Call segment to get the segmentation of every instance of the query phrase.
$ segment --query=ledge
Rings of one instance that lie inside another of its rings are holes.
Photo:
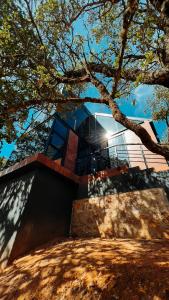
[[[0,179],[11,174],[12,176],[13,172],[18,172],[25,171],[26,169],[30,170],[32,167],[37,166],[43,166],[48,168],[53,171],[58,173],[68,178],[76,183],[81,184],[86,183],[92,180],[99,178],[103,178],[107,177],[116,176],[126,172],[128,172],[128,166],[126,165],[123,166],[105,170],[97,172],[95,175],[88,175],[78,176],[68,169],[60,165],[56,162],[50,159],[44,155],[40,153],[36,153],[35,155],[31,156],[0,172]]]
[[[81,184],[89,182],[93,180],[95,180],[99,178],[102,179],[108,177],[117,176],[121,174],[127,173],[129,169],[130,168],[126,165],[122,165],[124,166],[119,166],[115,168],[109,169],[108,169],[101,171],[98,172],[94,175],[91,174],[82,176],[80,178],[80,182]]]
[[[18,171],[22,171],[26,169],[30,169],[32,166],[39,165],[46,167],[64,176],[77,183],[79,183],[79,176],[76,175],[69,170],[58,164],[53,161],[44,155],[40,153],[38,153],[34,155],[25,159],[6,169],[0,172],[0,179],[3,177],[13,173],[14,172]]]

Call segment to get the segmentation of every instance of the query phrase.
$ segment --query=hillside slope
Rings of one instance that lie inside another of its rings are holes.
[[[82,299],[87,300],[104,300],[109,299],[113,300],[120,299],[140,300],[149,299],[157,300],[164,299],[169,299],[169,241],[161,240],[152,241],[128,240],[110,240],[98,239],[87,239],[65,240],[60,242],[54,241],[45,245],[24,257],[14,261],[12,265],[2,272],[0,276],[0,300],[78,300]]]

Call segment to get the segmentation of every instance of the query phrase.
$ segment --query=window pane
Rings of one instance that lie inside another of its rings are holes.
[[[113,117],[101,116],[97,116],[97,120],[100,124],[107,132],[111,132],[114,133],[125,129],[126,128],[119,123],[114,120]]]
[[[120,164],[124,164],[128,162],[128,155],[127,148],[125,144],[125,139],[123,134],[122,134],[113,138],[108,141],[109,149],[109,153],[111,160],[111,165],[112,167]],[[114,146],[116,147],[111,147]]]
[[[59,148],[63,146],[64,142],[64,140],[60,137],[58,135],[54,134],[52,137],[51,143],[54,147]]]
[[[67,129],[60,121],[56,119],[54,123],[54,131],[59,133],[59,135],[63,136],[65,139],[67,134]]]

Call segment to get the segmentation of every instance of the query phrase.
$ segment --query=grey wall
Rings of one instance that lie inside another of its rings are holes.
[[[78,196],[77,198],[80,199],[112,194],[128,192],[129,191],[142,190],[150,188],[160,187],[164,188],[164,189],[167,194],[169,200],[169,171],[158,172],[154,172],[150,169],[146,170],[139,170],[138,168],[130,169],[128,173],[117,176],[110,177],[104,178],[100,178],[94,179],[89,182],[85,184],[81,184],[79,187]]]
[[[16,238],[16,241],[11,254],[10,260],[12,260],[17,256],[22,254],[54,238],[60,238],[65,237],[69,235],[70,225],[72,206],[72,201],[76,198],[77,184],[70,180],[56,173],[51,172],[47,169],[39,169],[36,171],[36,175],[27,207],[24,212],[23,218],[22,227]]]
[[[70,223],[72,206],[72,202],[76,197],[77,185],[71,180],[45,167],[38,167],[36,166],[33,171],[27,170],[25,175],[16,173],[13,179],[5,178],[1,184],[1,212],[0,219],[1,222],[0,233],[1,258],[0,262],[4,264],[11,262],[15,258],[54,238],[62,238],[69,235]]]
[[[5,266],[12,249],[16,236],[20,227],[22,216],[24,210],[30,194],[32,186],[35,176],[35,172],[28,172],[30,173],[19,175],[14,178],[8,178],[5,180],[1,180],[0,185],[0,264]]]

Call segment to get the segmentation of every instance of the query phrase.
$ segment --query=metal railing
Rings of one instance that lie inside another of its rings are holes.
[[[117,167],[126,164],[130,167],[134,167],[137,166],[146,169],[154,167],[161,165],[166,165],[166,167],[169,165],[163,156],[153,153],[144,147],[144,145],[140,143],[132,143],[128,144],[121,144],[113,145],[106,147],[102,149],[99,149],[89,154],[84,156],[77,159],[76,170],[77,174],[82,175],[93,173],[109,168]]]

